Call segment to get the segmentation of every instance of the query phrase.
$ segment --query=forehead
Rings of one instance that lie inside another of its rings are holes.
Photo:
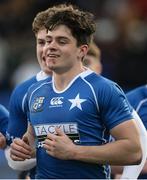
[[[63,25],[60,25],[54,28],[54,29],[50,31],[49,29],[47,32],[47,37],[66,37],[70,39],[75,39],[72,34],[71,31],[67,26]]]
[[[39,39],[44,39],[46,37],[47,31],[45,28],[40,30],[36,33],[36,38]]]

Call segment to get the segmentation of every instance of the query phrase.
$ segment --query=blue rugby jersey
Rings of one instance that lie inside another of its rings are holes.
[[[101,179],[110,178],[110,170],[108,165],[101,165],[70,160],[61,160],[48,155],[42,145],[43,142],[48,132],[53,133],[55,132],[55,127],[59,127],[78,145],[101,145],[109,142],[110,136],[109,132],[112,128],[125,121],[132,119],[132,110],[124,94],[117,84],[101,76],[96,75],[93,71],[87,70],[74,78],[70,83],[67,88],[62,91],[55,90],[54,79],[35,84],[34,86],[30,88],[26,101],[25,107],[28,108],[29,120],[33,127],[36,135],[37,159],[37,168],[36,179],[56,179],[54,178],[62,179],[70,178],[75,179]]]
[[[7,124],[8,126],[9,115],[8,111],[4,106],[0,104],[0,132],[4,135],[6,134]]]
[[[27,118],[27,114],[24,110],[24,103],[27,91],[30,86],[35,83],[48,77],[47,76],[47,75],[41,71],[35,76],[24,82],[20,84],[14,89],[10,98],[9,109],[10,114],[9,118],[9,122],[7,132],[7,144],[10,145],[12,141],[15,137],[19,137],[21,138],[26,131],[27,129],[27,125],[28,123]]]
[[[137,112],[139,115],[146,129],[147,129],[147,85],[142,85],[144,86],[141,86],[132,90],[126,94],[129,101],[132,106]],[[143,173],[145,174],[140,174],[138,178],[139,179],[147,179],[147,173]]]
[[[135,88],[135,89],[131,91],[126,94],[128,99],[130,103],[137,112],[139,115],[143,123],[147,130],[147,85],[143,85],[145,86],[141,86],[137,88]]]
[[[27,91],[29,88],[31,86],[39,81],[40,81],[48,77],[45,73],[41,71],[35,76],[26,81],[25,81],[17,86],[12,93],[11,97],[10,98],[9,109],[10,113],[8,127],[6,134],[7,142],[8,146],[9,145],[12,143],[13,139],[17,137],[20,138],[23,136],[27,129],[28,122],[27,117],[27,113],[24,109],[24,104],[26,96]],[[29,174],[31,179],[34,179],[35,175],[35,168],[34,168],[32,169],[31,169]]]

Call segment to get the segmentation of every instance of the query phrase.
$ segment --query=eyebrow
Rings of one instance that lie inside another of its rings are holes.
[[[69,41],[69,38],[65,36],[58,36],[54,38],[59,39],[68,39]],[[52,38],[52,36],[47,35],[46,38]]]
[[[40,41],[41,39],[41,41],[46,39],[42,38],[37,38],[37,42],[39,40]]]

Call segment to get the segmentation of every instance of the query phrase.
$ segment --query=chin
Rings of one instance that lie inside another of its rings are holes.
[[[52,75],[52,71],[51,70],[47,70],[46,73],[46,74],[51,75]]]

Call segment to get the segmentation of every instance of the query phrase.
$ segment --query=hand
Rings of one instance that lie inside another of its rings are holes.
[[[28,142],[29,142],[27,137],[25,135],[22,139],[18,138],[15,138],[13,142],[12,142],[10,146],[11,148],[10,153],[10,157],[15,161],[24,161],[26,159],[30,159],[32,154],[33,149],[32,148],[29,144]]]
[[[0,132],[0,149],[4,149],[6,146],[6,139],[4,135]]]
[[[67,160],[71,160],[74,156],[74,151],[76,147],[76,146],[68,136],[58,128],[54,129],[56,130],[56,134],[52,134],[50,133],[48,134],[43,146],[46,150],[47,153],[52,156],[60,159]]]

